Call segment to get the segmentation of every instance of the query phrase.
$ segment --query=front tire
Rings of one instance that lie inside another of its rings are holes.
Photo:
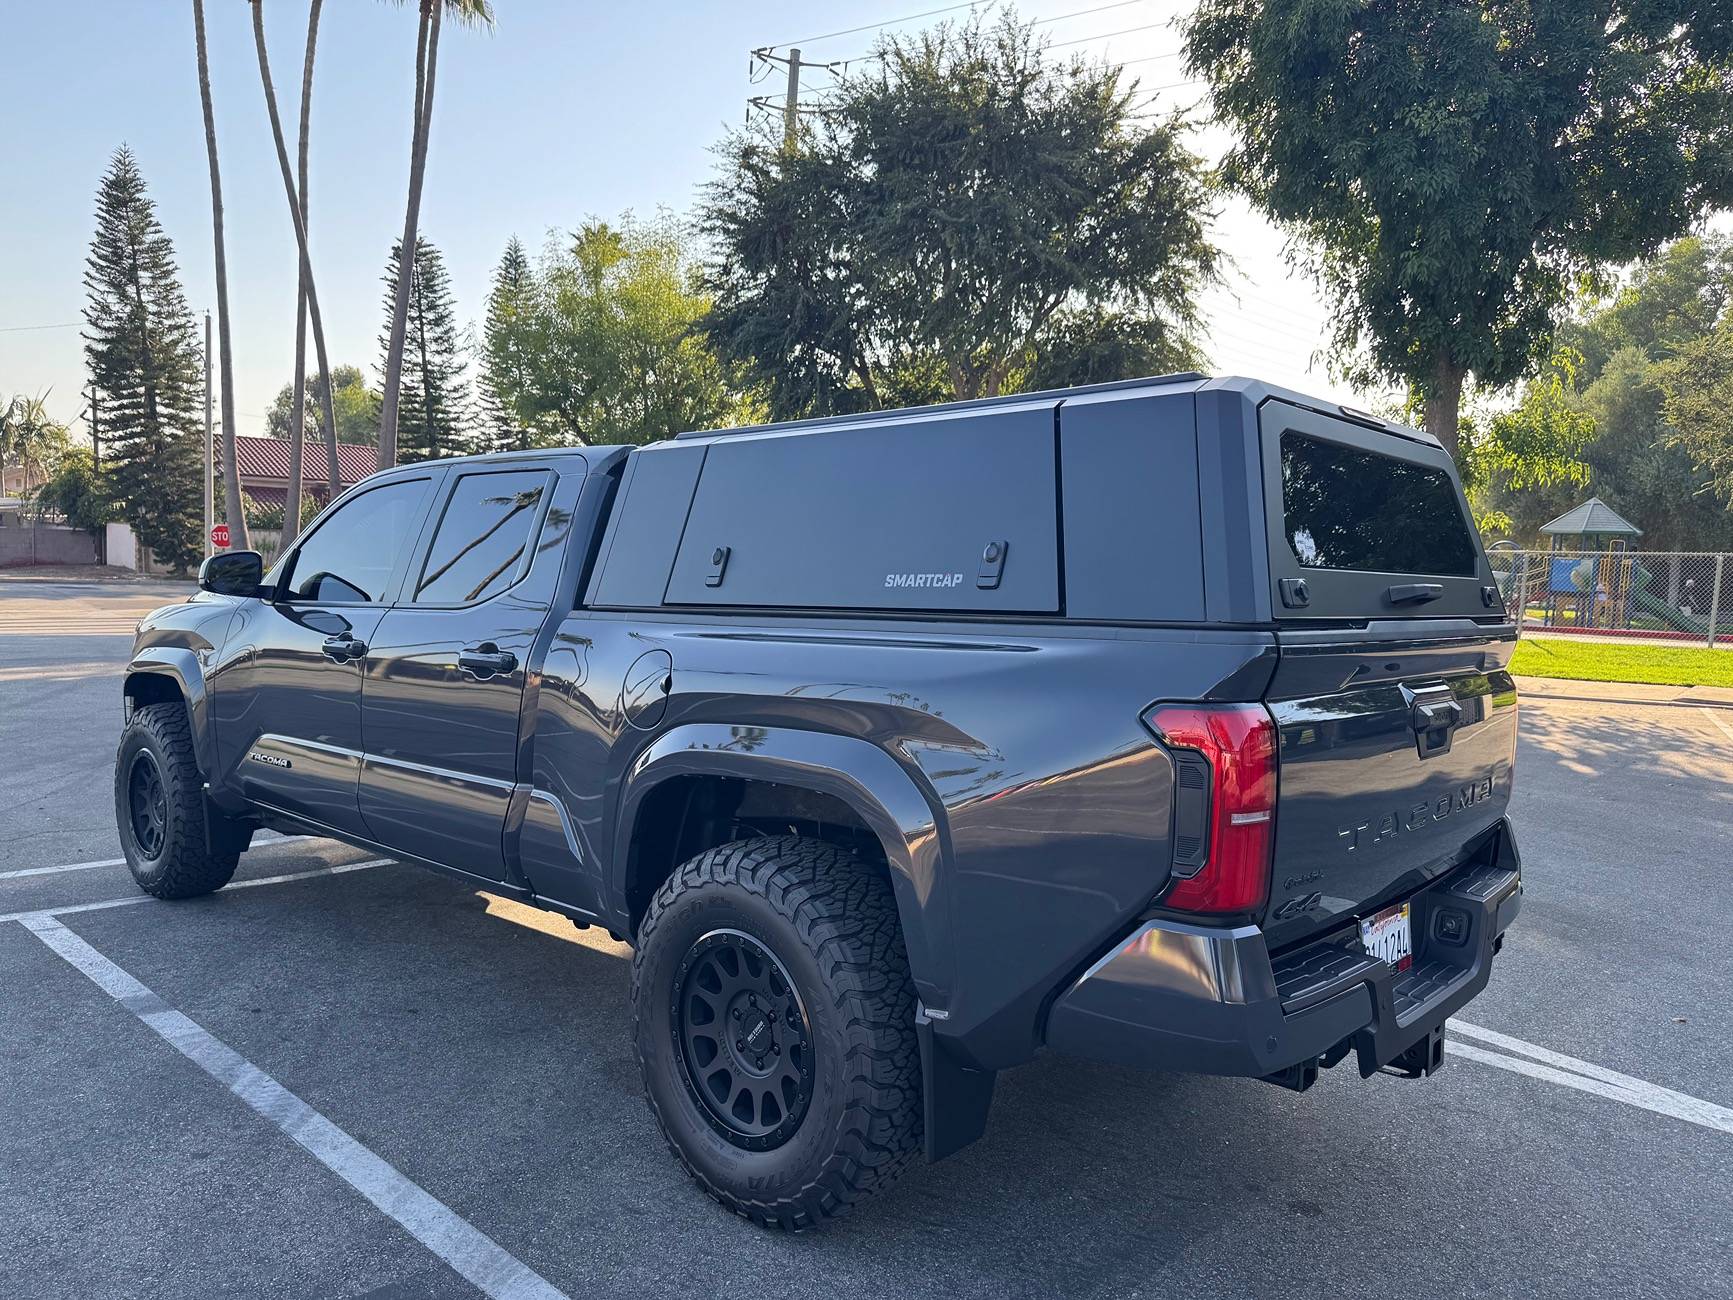
[[[921,1144],[921,1071],[915,1025],[915,995],[892,892],[883,873],[834,845],[793,837],[768,837],[720,846],[685,863],[657,893],[641,926],[634,962],[633,999],[636,1047],[650,1107],[674,1154],[705,1191],[728,1208],[766,1227],[801,1230],[848,1211],[855,1202],[887,1186],[912,1161]]]
[[[211,893],[230,882],[243,848],[234,834],[221,833],[207,837],[207,812],[186,709],[179,703],[157,703],[134,709],[118,747],[115,775],[116,818],[123,850],[134,881],[146,892],[163,899],[183,899]]]

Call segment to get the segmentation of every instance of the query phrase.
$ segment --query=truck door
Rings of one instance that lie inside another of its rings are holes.
[[[543,529],[555,497],[576,494],[555,492],[561,477],[549,463],[514,462],[508,467],[453,473],[437,506],[431,538],[412,561],[396,605],[384,615],[371,644],[362,699],[363,760],[359,805],[371,838],[393,849],[490,879],[505,879],[502,834],[517,777],[520,711],[535,642],[548,614],[550,595],[565,552],[565,528]],[[569,501],[560,511],[569,520]]]
[[[273,572],[274,598],[243,603],[239,624],[224,645],[223,661],[211,677],[220,769],[246,797],[344,833],[365,835],[355,798],[361,759],[361,691],[363,663],[423,516],[432,478],[421,476],[390,481],[352,495],[327,514]]]

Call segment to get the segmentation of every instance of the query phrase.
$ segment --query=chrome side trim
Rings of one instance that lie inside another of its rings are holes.
[[[537,788],[532,788],[529,793],[529,799],[533,802],[543,803],[553,808],[561,826],[569,850],[575,860],[581,864],[584,862],[584,856],[580,849],[569,815],[563,803],[557,796]]]
[[[252,744],[268,743],[291,749],[307,749],[343,758],[350,758],[360,760],[366,757],[361,751],[341,746],[332,745],[303,738],[286,736],[276,733],[261,733]]]
[[[371,753],[361,754],[364,765],[387,767],[466,785],[486,787],[509,795],[515,786],[512,782],[425,764],[391,758]]]

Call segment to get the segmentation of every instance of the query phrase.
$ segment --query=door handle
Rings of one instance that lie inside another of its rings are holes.
[[[500,650],[495,643],[485,642],[478,646],[464,649],[458,655],[459,669],[479,680],[486,680],[495,676],[511,674],[517,666],[517,656],[508,650]]]
[[[1411,583],[1407,584],[1393,584],[1387,588],[1387,597],[1391,604],[1422,604],[1441,598],[1444,594],[1443,584],[1438,583]]]
[[[350,662],[364,657],[368,651],[368,645],[354,637],[351,633],[345,632],[325,639],[322,645],[322,651],[326,657],[337,663]]]

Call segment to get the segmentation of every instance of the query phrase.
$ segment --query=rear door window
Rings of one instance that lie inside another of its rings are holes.
[[[1369,618],[1486,617],[1502,610],[1449,455],[1436,446],[1271,400],[1260,411],[1273,604],[1277,618]]]
[[[667,604],[875,610],[1053,613],[1059,610],[1057,443],[1053,405],[1050,401],[805,430],[718,438],[709,444],[665,597]]]
[[[531,543],[548,487],[548,473],[540,471],[470,473],[458,476],[436,530],[423,568],[406,600],[418,604],[457,605],[483,601],[514,585],[527,569]]]

